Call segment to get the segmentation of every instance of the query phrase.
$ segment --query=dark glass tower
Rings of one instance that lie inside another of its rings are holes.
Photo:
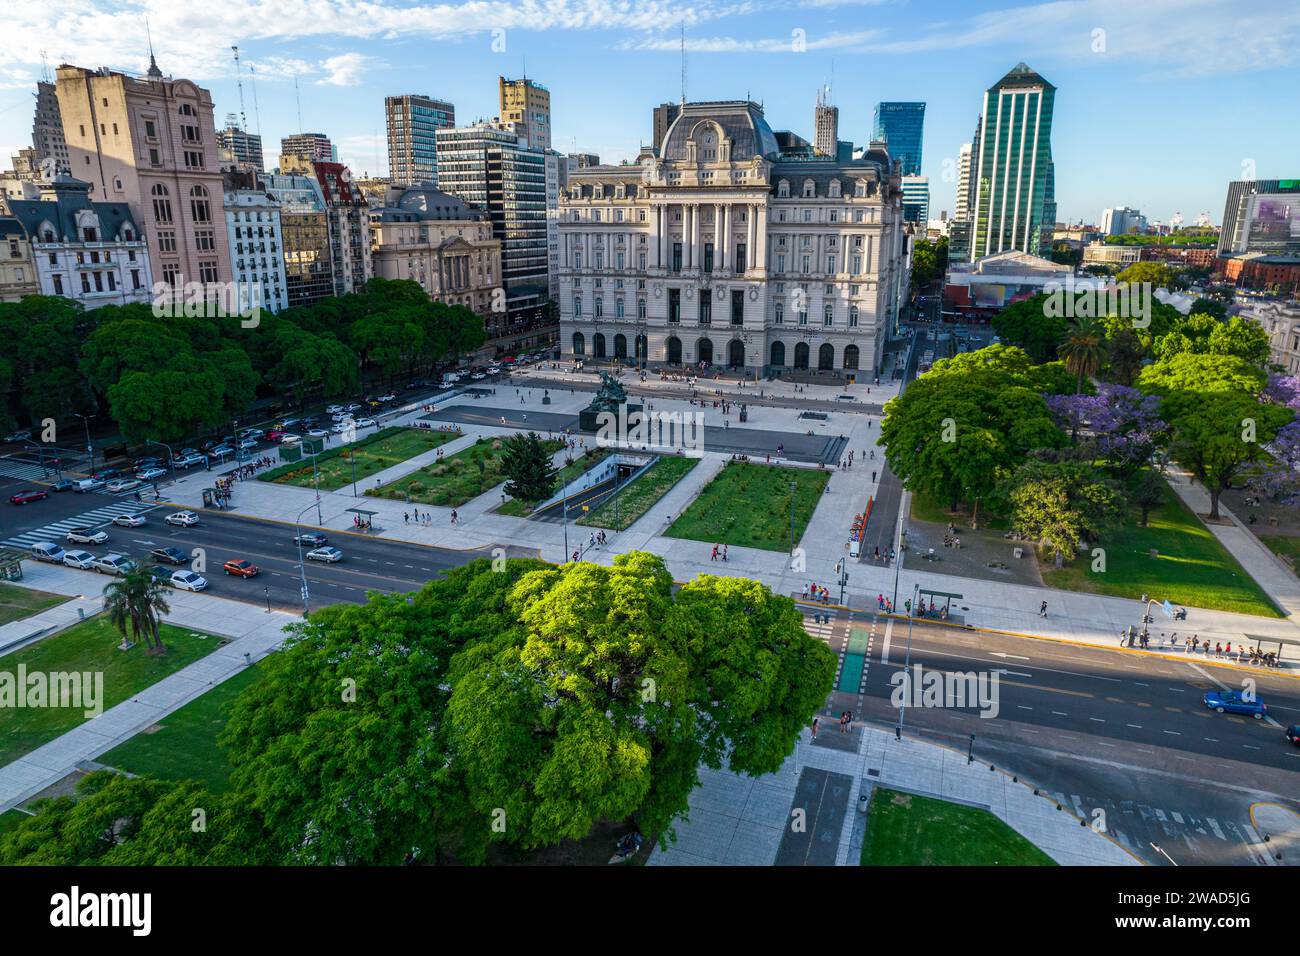
[[[891,158],[902,161],[902,175],[907,176],[920,175],[922,159],[922,146],[925,108],[925,102],[880,102],[875,109],[872,140],[885,139]]]

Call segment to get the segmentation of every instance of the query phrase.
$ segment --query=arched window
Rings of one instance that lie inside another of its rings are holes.
[[[728,365],[733,368],[739,368],[744,366],[745,362],[745,354],[743,342],[739,339],[734,339],[729,342],[728,349]]]
[[[833,369],[834,355],[834,347],[829,343],[825,343],[819,349],[819,362],[818,366],[819,370],[829,370]]]
[[[696,357],[699,362],[709,365],[713,363],[713,345],[710,339],[706,338],[700,338],[696,344]]]
[[[194,185],[190,191],[191,216],[195,223],[211,223],[211,206],[207,189],[201,185]]]
[[[789,198],[789,182],[783,179],[778,182],[777,189],[778,198]]]
[[[158,224],[169,224],[173,223],[171,205],[168,190],[162,183],[153,185],[151,191],[154,217]]]
[[[620,333],[615,335],[613,344],[614,352],[614,358],[622,360],[627,359],[627,340],[625,335]]]
[[[815,198],[816,194],[815,183],[811,178],[804,181],[802,195],[803,198]]]
[[[800,342],[796,344],[794,352],[794,367],[797,369],[807,369],[809,364],[809,345],[805,342]]]
[[[598,359],[606,357],[606,349],[605,336],[601,333],[595,333],[593,340],[593,356]]]
[[[180,115],[192,117],[196,115],[194,108],[189,103],[181,103],[179,110]]]
[[[671,336],[666,341],[667,363],[674,365],[680,364],[682,360],[682,344],[679,338],[675,336]]]
[[[831,198],[841,198],[841,186],[839,180],[837,179],[831,181],[828,188],[828,196]]]
[[[580,356],[585,354],[585,338],[582,332],[575,332],[572,337],[572,350],[574,355]]]
[[[855,345],[849,345],[845,347],[843,357],[843,369],[857,370],[859,367],[859,348]]]
[[[772,343],[770,350],[770,360],[769,364],[774,367],[783,367],[785,364],[785,347],[783,342],[777,341]]]

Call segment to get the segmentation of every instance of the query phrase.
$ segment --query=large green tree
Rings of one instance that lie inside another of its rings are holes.
[[[508,495],[521,501],[535,503],[547,498],[554,492],[558,469],[551,464],[551,457],[540,437],[535,432],[511,435],[506,441],[502,457],[502,470],[507,479],[505,490]]]
[[[1267,376],[1263,370],[1245,359],[1236,356],[1181,352],[1142,369],[1138,379],[1138,386],[1146,391],[1164,395],[1179,391],[1200,392],[1233,391],[1256,395],[1265,385]]]
[[[1073,556],[1080,542],[1095,541],[1122,521],[1124,498],[1117,484],[1103,475],[1085,461],[1067,461],[1058,462],[1030,461],[1019,467],[1008,480],[1002,494],[1008,504],[1013,523],[1019,533],[1053,549],[1058,568],[1066,556]]]

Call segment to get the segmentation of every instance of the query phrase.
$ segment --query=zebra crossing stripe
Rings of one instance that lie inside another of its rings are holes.
[[[125,514],[146,513],[155,509],[159,505],[136,505],[125,502],[116,502],[73,517],[63,519],[45,526],[9,538],[0,543],[7,547],[29,547],[35,544],[52,540],[60,540],[71,530],[78,528],[91,527],[110,522],[113,518]]]

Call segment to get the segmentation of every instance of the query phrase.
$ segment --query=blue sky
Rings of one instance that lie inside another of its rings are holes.
[[[162,70],[197,81],[214,91],[218,117],[240,108],[229,46],[237,44],[245,66],[244,100],[250,128],[257,130],[248,66],[255,68],[261,133],[272,157],[280,136],[299,131],[293,81],[299,86],[303,129],[330,134],[355,173],[385,171],[383,96],[395,93],[427,93],[452,100],[461,122],[497,113],[496,75],[526,73],[551,88],[556,149],[598,152],[606,162],[632,157],[651,134],[651,108],[681,95],[681,31],[684,23],[690,99],[762,99],[771,126],[810,136],[817,88],[831,82],[842,137],[861,143],[869,137],[874,104],[882,99],[927,101],[923,172],[932,179],[932,210],[952,209],[955,184],[943,178],[973,130],[984,90],[1022,59],[1058,87],[1053,141],[1059,218],[1096,223],[1104,206],[1137,205],[1152,219],[1166,220],[1179,210],[1189,223],[1204,209],[1218,223],[1228,182],[1252,173],[1259,178],[1300,177],[1300,5],[1292,0],[1077,0],[1050,3],[926,0],[687,0],[246,0],[9,0],[0,55],[0,162],[30,141],[32,92],[44,50],[50,62],[141,71],[147,66],[146,17]]]

